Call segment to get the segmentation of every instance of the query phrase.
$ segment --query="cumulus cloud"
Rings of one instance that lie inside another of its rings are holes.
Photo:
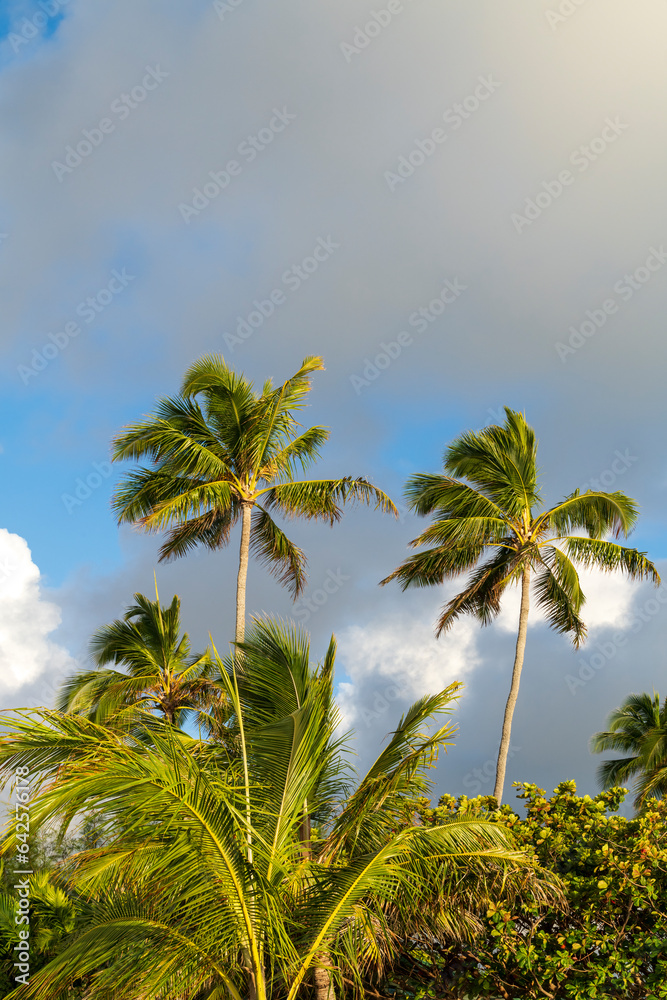
[[[371,761],[405,709],[420,696],[440,690],[455,680],[465,683],[453,720],[459,728],[454,747],[438,771],[439,791],[470,791],[465,782],[475,768],[488,768],[495,761],[504,708],[509,689],[519,613],[519,588],[506,591],[501,613],[488,629],[481,629],[475,620],[463,618],[441,640],[434,637],[434,624],[441,606],[457,591],[451,583],[439,593],[402,595],[406,605],[394,604],[391,611],[371,619],[368,624],[352,624],[339,634],[339,669],[346,673],[337,690],[343,730],[353,729],[360,772]],[[603,711],[595,704],[602,691],[586,691],[587,715],[581,716],[582,703],[576,706],[578,735],[566,749],[561,740],[563,719],[571,720],[573,711],[571,686],[565,679],[571,674],[577,675],[582,663],[612,631],[634,642],[638,608],[651,589],[616,575],[582,571],[581,580],[587,601],[583,612],[590,634],[581,654],[574,652],[568,639],[549,632],[542,611],[534,605],[529,620],[530,631],[521,693],[515,715],[512,744],[516,752],[511,762],[509,784],[516,779],[555,782],[570,775],[585,779],[588,789],[594,790],[593,771],[597,761],[589,756],[587,744],[591,733],[602,725],[605,714],[621,696],[622,672],[633,661],[614,647],[615,694],[607,697]],[[632,683],[651,687],[638,676],[651,674],[651,661],[635,665]],[[552,747],[560,742],[558,761],[554,763]],[[604,659],[606,675],[610,674],[608,658]],[[530,749],[530,756],[516,748]],[[538,724],[534,706],[539,705]]]
[[[476,647],[477,627],[470,621],[460,623],[445,643],[434,638],[433,629],[436,607],[431,600],[420,616],[405,611],[376,617],[366,625],[354,625],[345,629],[339,636],[338,666],[348,677],[338,685],[337,698],[342,717],[342,729],[355,731],[357,750],[363,763],[367,763],[379,751],[382,741],[394,728],[406,708],[420,697],[437,692],[456,681],[465,681],[480,662]]]
[[[45,599],[40,584],[40,571],[33,561],[27,542],[23,538],[4,529],[0,529],[0,691],[4,708],[29,704],[49,704],[62,678],[78,666],[67,650],[49,638],[61,622],[61,612],[57,605]]]
[[[600,571],[590,570],[580,570],[579,575],[582,589],[587,601],[581,611],[589,631],[610,627],[626,628],[630,620],[633,604],[643,585],[629,580],[620,574],[606,574]],[[514,587],[507,591],[503,599],[502,610],[497,619],[497,627],[506,632],[516,632],[519,618],[520,598],[520,588]],[[529,627],[534,628],[544,624],[546,620],[544,613],[535,603],[533,598],[533,607],[530,614]]]

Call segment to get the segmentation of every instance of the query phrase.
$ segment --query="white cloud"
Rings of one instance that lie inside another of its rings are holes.
[[[367,725],[388,713],[384,726],[396,721],[404,706],[426,694],[437,692],[456,680],[463,680],[480,663],[476,648],[477,624],[470,621],[461,621],[447,638],[437,640],[434,635],[433,626],[438,606],[429,605],[428,611],[417,618],[408,612],[376,618],[366,626],[351,626],[339,635],[339,667],[343,668],[351,680],[340,683],[338,690],[338,700],[345,727]]]
[[[38,704],[50,704],[62,677],[78,667],[76,662],[64,648],[47,638],[61,623],[60,607],[44,598],[40,586],[40,571],[33,561],[27,542],[22,537],[0,528],[0,692],[5,708],[9,700],[13,705]]]
[[[579,575],[582,589],[587,601],[582,609],[582,616],[589,630],[608,627],[627,628],[630,623],[632,608],[637,593],[642,584],[630,581],[619,573],[609,574],[598,571],[580,570]],[[520,599],[520,589],[514,586],[504,594],[502,609],[495,625],[506,632],[515,633],[518,626]],[[546,621],[544,614],[536,604],[533,593],[529,624],[532,628],[542,624]]]
[[[359,732],[374,730],[371,741],[382,731],[387,731],[408,704],[425,694],[438,691],[454,681],[465,681],[483,662],[477,647],[480,625],[472,618],[463,618],[446,637],[435,639],[434,626],[440,607],[457,592],[455,585],[450,585],[416,615],[410,610],[374,618],[367,626],[353,625],[339,635],[338,665],[350,679],[339,683],[337,695],[344,729],[354,728]],[[587,599],[583,612],[589,631],[611,627],[621,630],[629,627],[636,597],[642,585],[630,581],[618,574],[582,571],[579,576]],[[490,628],[515,635],[518,624],[520,593],[516,586],[505,593],[501,613]],[[533,599],[529,622],[531,627],[544,626],[546,620]]]

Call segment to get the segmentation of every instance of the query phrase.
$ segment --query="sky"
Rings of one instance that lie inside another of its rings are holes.
[[[257,383],[287,378],[310,353],[325,358],[303,420],[332,430],[318,470],[323,475],[365,475],[399,502],[408,475],[439,469],[445,446],[459,433],[499,420],[504,405],[524,411],[537,433],[545,501],[552,504],[578,486],[622,490],[638,500],[642,516],[631,540],[664,570],[667,559],[664,317],[667,298],[667,66],[664,57],[667,10],[661,0],[542,0],[512,4],[488,0],[348,0],[316,5],[298,0],[263,6],[256,0],[0,1],[0,260],[2,299],[0,423],[0,697],[3,707],[50,704],[63,676],[86,665],[91,631],[121,614],[136,592],[152,592],[154,571],[164,600],[179,592],[194,647],[226,646],[233,632],[237,537],[229,549],[158,566],[159,538],[116,526],[109,499],[128,466],[110,465],[110,440],[124,425],[151,411],[157,396],[176,393],[184,370],[201,354],[216,352]],[[410,701],[459,679],[465,684],[453,717],[459,733],[437,766],[435,793],[489,794],[513,659],[519,596],[509,593],[500,618],[485,630],[466,620],[440,641],[432,633],[438,610],[455,588],[407,592],[377,583],[404,559],[423,524],[403,509],[397,521],[368,510],[349,510],[336,528],[295,523],[290,534],[309,554],[308,602],[297,606],[257,564],[249,567],[249,611],[294,617],[311,632],[314,659],[323,655],[331,632],[339,639],[337,690],[346,725],[355,728],[359,767],[369,762]],[[631,691],[665,690],[665,596],[644,584],[586,574],[588,641],[578,653],[533,614],[507,776],[547,788],[574,777],[582,794],[597,791],[590,737]]]

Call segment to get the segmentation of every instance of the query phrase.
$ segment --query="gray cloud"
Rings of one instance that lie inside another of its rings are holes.
[[[517,6],[430,0],[376,6],[352,0],[317,9],[299,0],[261,9],[255,0],[234,4],[156,2],[88,5],[72,0],[53,39],[6,53],[0,127],[2,185],[3,347],[4,385],[23,399],[62,400],[60,417],[31,447],[71,457],[77,449],[101,463],[120,420],[134,419],[159,393],[175,391],[183,368],[199,353],[219,349],[254,378],[284,377],[305,353],[323,353],[327,363],[307,417],[332,425],[332,440],[321,469],[368,475],[398,496],[405,476],[421,466],[435,468],[446,440],[465,427],[480,426],[503,403],[524,408],[540,434],[547,500],[612,470],[617,451],[637,455],[614,486],[638,497],[645,513],[641,537],[655,539],[654,556],[662,556],[664,477],[665,268],[626,298],[614,288],[666,243],[664,5],[648,0],[639,14],[620,0],[584,4],[561,21],[558,3]],[[665,623],[658,616],[574,699],[562,679],[571,656],[565,643],[540,630],[532,636],[510,772],[549,784],[573,773],[592,788],[586,740],[630,686],[661,686],[657,652]],[[333,531],[301,525],[292,532],[309,550],[314,591],[334,572],[351,577],[306,622],[320,650],[328,633],[424,613],[425,600],[375,585],[401,558],[417,527],[358,512]],[[78,657],[88,629],[116,615],[135,589],[150,590],[156,543],[122,531],[119,570],[104,575],[95,569],[95,550],[59,591],[65,641]],[[460,707],[460,741],[438,771],[447,787],[494,755],[511,658],[511,636],[489,629],[476,640],[478,660]],[[182,592],[189,626],[199,641],[230,636],[235,554],[202,555],[159,571],[160,590]],[[137,277],[88,324],[76,308],[106,287],[114,268]],[[289,614],[289,600],[257,570],[251,578],[251,607]],[[77,318],[82,329],[25,384],[18,371]],[[619,307],[563,361],[557,350],[613,297]],[[225,340],[278,289],[285,296],[239,345]],[[340,245],[297,285],[283,277],[311,257],[320,239]],[[440,314],[437,302],[447,280],[467,286]],[[64,162],[68,145],[82,161],[58,179],[52,161]],[[153,92],[135,90],[156,65],[166,74]],[[208,203],[186,222],[178,205],[194,203],[197,188]],[[269,139],[276,110],[296,117]],[[110,540],[114,529],[100,504],[99,529]],[[495,81],[488,97],[474,96],[481,79]],[[385,174],[408,162],[392,191]],[[350,377],[362,375],[377,372],[358,393]],[[115,127],[94,145],[103,119]],[[512,216],[535,217],[517,229]],[[54,511],[64,488],[53,485]],[[231,160],[241,168],[223,180]],[[65,531],[77,531],[74,510]],[[432,641],[424,618],[424,647]]]

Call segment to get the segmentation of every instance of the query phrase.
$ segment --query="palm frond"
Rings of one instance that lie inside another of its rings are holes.
[[[225,480],[206,483],[194,483],[169,499],[159,500],[141,520],[142,525],[150,530],[163,530],[182,523],[192,518],[198,518],[211,511],[219,512],[228,511],[239,498],[237,488]]]
[[[199,545],[214,551],[227,546],[230,540],[231,531],[239,518],[240,504],[233,501],[225,510],[212,509],[197,517],[188,519],[170,528],[166,534],[166,540],[160,547],[160,562],[167,561],[184,556]]]
[[[409,508],[419,515],[437,514],[463,518],[474,517],[507,520],[506,512],[482,492],[470,485],[451,477],[438,474],[417,474],[408,479],[405,489],[405,498]]]
[[[252,515],[251,540],[251,551],[269,570],[282,586],[287,587],[291,595],[295,600],[303,590],[306,582],[305,568],[306,558],[302,550],[287,538],[285,534],[259,504],[255,504]]]
[[[617,537],[628,536],[635,526],[638,518],[638,507],[636,502],[621,492],[608,493],[590,490],[583,494],[576,490],[562,502],[541,515],[540,520],[547,523],[560,535],[566,535],[582,529],[586,531],[590,538],[601,538],[607,534],[613,534]]]
[[[574,644],[577,649],[587,634],[586,626],[579,613],[585,599],[580,587],[579,578],[575,567],[566,555],[554,546],[545,546],[540,553],[544,568],[537,576],[534,583],[538,605],[545,612],[551,628],[559,633],[572,635]]]
[[[540,502],[536,465],[537,442],[533,429],[528,425],[523,414],[505,407],[505,423],[501,425],[492,425],[475,432],[465,432],[446,449],[443,463],[445,472],[453,476],[467,480],[512,517],[517,517]]]
[[[163,397],[156,402],[156,413],[143,421],[128,425],[114,440],[112,456],[114,461],[143,458],[148,455],[156,465],[168,463],[180,470],[183,475],[194,474],[222,478],[228,470],[224,452],[207,424],[204,413],[194,400],[181,397]]]
[[[275,509],[287,517],[300,517],[327,521],[332,525],[342,518],[342,508],[347,502],[359,503],[398,516],[398,511],[389,497],[364,478],[345,477],[337,480],[316,480],[278,484],[264,490],[259,491],[258,496],[264,496],[263,503],[270,510]]]
[[[463,614],[471,614],[483,625],[487,625],[500,613],[502,596],[509,583],[518,583],[522,573],[525,556],[511,547],[512,539],[507,538],[507,547],[500,548],[498,552],[472,574],[468,584],[465,589],[445,605],[437,622],[437,636],[450,629]]]
[[[250,447],[254,468],[260,468],[267,464],[278,449],[285,447],[293,435],[297,423],[292,414],[306,406],[306,398],[311,388],[311,375],[315,371],[324,369],[322,358],[315,356],[308,356],[303,361],[298,371],[281,385],[274,389],[270,383],[266,385],[260,399],[260,418]]]
[[[273,454],[269,455],[260,471],[261,478],[267,481],[273,481],[283,478],[293,480],[299,469],[304,472],[319,456],[320,448],[329,438],[329,429],[319,426],[315,426],[308,429]]]
[[[362,779],[337,820],[321,851],[323,857],[333,856],[341,850],[348,852],[353,849],[366,850],[372,844],[376,844],[395,823],[397,811],[404,814],[406,802],[413,802],[416,796],[429,790],[422,774],[436,761],[439,751],[450,743],[455,730],[451,723],[446,723],[428,733],[428,723],[439,715],[450,712],[461,685],[455,682],[436,695],[424,697],[415,702],[401,719],[389,742]]]
[[[393,580],[399,580],[403,592],[409,587],[425,587],[443,583],[445,579],[451,578],[473,569],[485,551],[486,545],[451,546],[434,548],[411,556],[379,583],[383,586]]]
[[[634,580],[648,579],[657,586],[661,582],[659,573],[645,553],[604,540],[591,538],[569,537],[564,542],[565,549],[569,557],[584,566],[609,572],[622,571]]]
[[[505,542],[507,535],[507,521],[498,517],[491,518],[474,516],[464,517],[447,516],[437,520],[409,544],[413,547],[429,544],[436,544],[450,547],[479,546],[486,546]]]

